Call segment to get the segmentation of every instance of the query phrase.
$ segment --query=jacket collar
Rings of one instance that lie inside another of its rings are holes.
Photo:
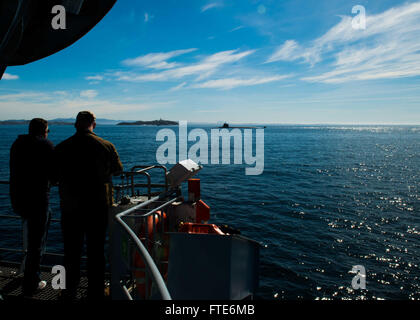
[[[96,136],[97,135],[93,132],[89,130],[78,130],[76,133],[76,135],[90,135],[88,134],[92,135]]]

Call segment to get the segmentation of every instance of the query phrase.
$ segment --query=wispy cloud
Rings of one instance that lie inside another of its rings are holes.
[[[85,99],[75,93],[53,92],[31,92],[24,91],[13,94],[0,95],[0,119],[29,119],[35,117],[43,117],[48,119],[60,117],[73,117],[81,110],[91,110],[96,114],[102,117],[109,117],[113,118],[124,117],[124,114],[135,114],[135,112],[150,109],[157,107],[159,103],[146,104],[142,103],[130,103],[119,101],[116,99],[110,100],[93,97],[89,99]]]
[[[41,92],[26,91],[24,92],[14,93],[8,94],[4,94],[0,95],[0,101],[41,101],[46,100],[50,98],[50,96],[46,94]]]
[[[214,8],[221,7],[223,6],[223,3],[219,2],[212,2],[207,4],[201,8],[201,12],[204,12]]]
[[[177,91],[185,87],[187,83],[188,82],[182,82],[182,83],[170,89],[170,91]]]
[[[241,25],[241,26],[236,27],[230,30],[229,32],[234,32],[240,30],[244,28],[245,27]]]
[[[263,77],[258,77],[246,79],[234,78],[227,78],[223,79],[211,80],[201,83],[193,85],[192,88],[213,88],[226,90],[238,87],[247,86],[251,86],[263,84],[271,82],[279,81],[289,77],[289,75],[277,75],[279,76]]]
[[[20,76],[7,73],[4,73],[2,79],[3,80],[16,80],[20,78],[18,77]]]
[[[124,60],[122,63],[127,66],[132,66],[145,67],[155,69],[171,69],[179,65],[176,63],[169,63],[166,61],[175,57],[189,53],[198,50],[195,48],[188,49],[178,50],[166,52],[151,53],[137,57],[138,58],[128,59]]]
[[[105,78],[103,76],[99,75],[96,75],[92,76],[88,76],[84,78],[87,80],[101,81]]]
[[[147,12],[145,12],[144,15],[144,22],[147,23],[152,19],[155,17]]]
[[[301,54],[297,53],[298,50],[300,50],[297,42],[293,40],[287,40],[284,44],[277,49],[269,58],[266,62],[269,63],[277,61],[292,61],[297,59],[301,57]]]
[[[365,30],[352,29],[352,17],[344,16],[341,21],[320,37],[312,41],[310,45],[304,46],[293,40],[288,40],[270,56],[267,62],[300,60],[313,66],[327,59],[331,59],[335,62],[327,66],[331,69],[321,74],[302,77],[303,81],[333,83],[338,83],[359,80],[388,79],[420,75],[420,43],[419,39],[420,29],[420,1],[392,8],[376,15],[367,15],[366,26]]]
[[[239,50],[229,50],[225,51],[219,52],[203,58],[198,63],[194,63],[189,65],[185,65],[156,73],[140,74],[129,72],[117,72],[113,74],[115,75],[119,81],[130,81],[134,82],[147,81],[167,81],[173,79],[178,79],[190,76],[197,76],[198,81],[211,75],[219,69],[223,65],[224,65],[236,62],[250,55],[256,51],[254,50],[250,50],[239,52]],[[160,57],[159,59],[154,55],[150,56],[146,56],[140,57],[140,63],[147,63],[149,66],[158,61],[165,60]]]
[[[59,91],[55,91],[52,93],[62,96],[67,96],[69,93],[66,91],[60,90]]]
[[[98,94],[99,93],[95,90],[84,90],[80,92],[80,97],[83,98],[91,99],[96,97]]]

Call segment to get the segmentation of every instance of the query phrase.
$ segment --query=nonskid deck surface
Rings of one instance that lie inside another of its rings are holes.
[[[30,297],[24,297],[22,293],[22,285],[23,275],[18,275],[19,266],[12,263],[0,262],[0,294],[5,301],[10,300],[22,299],[29,300],[58,300],[60,291],[52,288],[51,281],[54,276],[49,268],[43,266],[41,273],[41,280],[47,281],[47,287],[42,290],[40,290]],[[88,284],[86,276],[82,275],[77,293],[77,299],[80,300],[86,299],[87,295],[87,284]]]

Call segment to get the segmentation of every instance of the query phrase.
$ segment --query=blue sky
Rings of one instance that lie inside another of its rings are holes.
[[[92,110],[98,117],[123,120],[150,120],[159,118],[197,122],[270,123],[420,124],[420,1],[343,1],[213,0],[164,0],[146,1],[118,0],[113,9],[91,32],[70,47],[54,55],[28,65],[8,68],[4,78],[0,83],[0,119],[16,119],[73,117],[81,110]],[[357,4],[366,8],[366,29],[354,29],[352,8]]]

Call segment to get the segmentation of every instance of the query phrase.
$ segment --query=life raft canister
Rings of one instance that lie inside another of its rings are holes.
[[[149,253],[154,252],[155,260],[165,281],[167,281],[168,264],[169,254],[169,239],[167,233],[168,227],[166,214],[158,210],[154,215],[149,215],[141,225],[138,233],[139,239],[144,239],[145,246]],[[145,264],[140,254],[135,249],[134,256],[134,274],[138,296],[142,299],[146,299],[150,297],[152,286],[152,282],[150,278],[146,279],[146,269]],[[155,232],[153,232],[153,216],[155,217]],[[159,245],[154,246],[155,242]]]

